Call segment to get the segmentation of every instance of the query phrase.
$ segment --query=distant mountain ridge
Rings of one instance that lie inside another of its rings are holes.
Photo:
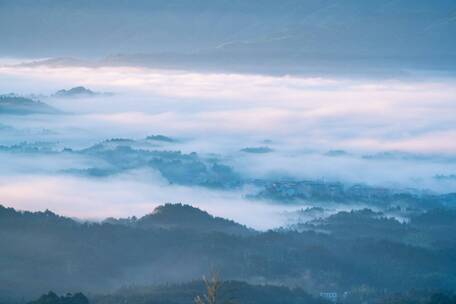
[[[393,66],[454,70],[456,54],[456,2],[451,0],[396,0],[382,1],[346,0],[324,0],[244,1],[210,0],[192,1],[138,0],[133,3],[122,0],[78,1],[28,0],[1,0],[0,5],[0,36],[2,40],[1,56],[58,57],[65,56],[107,58],[106,62],[122,64],[134,63],[165,67],[178,66],[231,68],[265,70],[280,70],[304,69],[308,71],[334,69],[341,71],[362,67],[367,71],[370,66],[384,67]]]
[[[90,97],[100,94],[93,91],[82,86],[78,86],[67,90],[65,89],[60,90],[55,93],[54,96],[59,97]]]
[[[109,92],[100,92],[94,91],[83,86],[78,86],[68,89],[62,89],[58,91],[52,95],[53,97],[68,98],[81,98],[86,97],[84,98],[95,97],[103,96],[108,97],[114,95],[113,93]],[[35,64],[39,64],[37,61]],[[34,64],[33,62],[32,65]]]
[[[170,137],[159,134],[157,135],[151,135],[146,137],[146,141],[147,140],[162,142],[171,143],[176,142],[176,140]]]
[[[60,112],[60,111],[40,101],[32,99],[27,97],[23,97],[12,94],[6,95],[0,95],[0,114],[18,115],[39,114],[56,114]]]
[[[179,203],[175,204],[167,203],[156,207],[153,212],[142,217],[138,218],[134,217],[128,218],[108,218],[103,221],[102,224],[118,225],[147,230],[192,230],[199,233],[211,233],[216,232],[236,235],[241,236],[253,235],[257,233],[254,229],[249,228],[234,221],[219,217],[215,217],[200,209],[189,205]],[[73,219],[57,215],[53,212],[48,210],[41,212],[27,212],[17,211],[12,208],[7,208],[0,205],[0,219],[4,220],[21,219],[26,221],[30,219],[49,221],[50,220],[73,225],[83,225],[84,221],[74,221]]]

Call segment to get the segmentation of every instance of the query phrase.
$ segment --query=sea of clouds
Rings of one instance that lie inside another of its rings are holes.
[[[58,147],[85,148],[108,138],[126,138],[141,139],[152,134],[162,134],[176,138],[178,142],[161,148],[216,156],[248,178],[272,178],[315,179],[405,188],[410,187],[442,193],[456,192],[456,180],[436,180],[437,175],[450,176],[456,174],[456,79],[435,75],[413,75],[406,78],[357,79],[317,77],[209,73],[161,70],[136,67],[61,67],[14,65],[14,60],[2,60],[0,67],[0,93],[13,93],[37,98],[63,111],[62,115],[0,116],[0,124],[11,128],[0,130],[0,144],[9,145],[18,143],[43,141],[56,143]],[[259,229],[276,227],[284,223],[280,212],[298,208],[281,204],[261,203],[245,199],[245,188],[231,191],[172,185],[166,182],[158,173],[139,171],[103,179],[55,175],[56,171],[70,167],[84,167],[94,160],[60,155],[29,156],[0,153],[0,202],[20,209],[39,210],[47,208],[66,215],[92,219],[110,216],[138,216],[150,212],[154,206],[168,202],[186,202],[200,207],[214,214],[231,218]],[[110,92],[114,94],[87,98],[58,98],[51,95],[57,91],[81,85],[98,92]],[[270,146],[272,152],[264,154],[241,153],[242,148]],[[397,154],[389,157],[376,157],[392,151]],[[345,151],[336,155],[327,151]]]

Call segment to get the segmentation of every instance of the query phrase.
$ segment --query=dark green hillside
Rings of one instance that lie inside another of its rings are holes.
[[[215,269],[227,280],[238,280],[256,283],[280,283],[291,287],[298,286],[311,293],[328,290],[348,291],[367,286],[374,290],[402,291],[412,289],[445,289],[454,290],[456,285],[456,245],[451,235],[442,233],[454,231],[456,223],[443,221],[437,225],[432,222],[428,224],[415,224],[413,217],[409,224],[401,224],[368,210],[351,213],[341,213],[308,227],[304,233],[288,230],[255,233],[233,222],[213,217],[200,210],[185,205],[165,205],[152,214],[139,219],[113,220],[103,223],[84,223],[56,215],[50,211],[34,213],[5,208],[0,208],[0,263],[2,271],[0,275],[0,295],[4,298],[35,297],[50,290],[60,293],[79,291],[94,293],[107,293],[121,286],[135,284],[145,285],[187,281],[200,278]],[[445,218],[453,211],[443,210],[431,216]]]
[[[229,234],[244,236],[256,234],[257,232],[242,225],[226,219],[212,216],[206,212],[188,205],[176,204],[167,204],[157,207],[152,213],[138,219],[109,219],[104,222],[115,224],[122,224],[143,229],[159,229],[174,230],[172,229],[195,231],[201,233],[206,233],[219,232]]]

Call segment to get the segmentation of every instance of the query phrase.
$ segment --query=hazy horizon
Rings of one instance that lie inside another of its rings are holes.
[[[456,304],[456,71],[456,0],[59,0],[0,0],[0,304],[184,304],[188,303],[289,304]]]

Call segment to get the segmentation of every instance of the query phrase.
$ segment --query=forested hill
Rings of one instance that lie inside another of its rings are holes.
[[[206,212],[188,205],[178,204],[166,204],[156,208],[153,212],[138,219],[136,218],[118,219],[110,218],[103,221],[106,223],[126,225],[130,227],[145,229],[163,229],[192,230],[202,233],[219,232],[229,234],[245,236],[256,234],[254,230],[229,220],[211,215]]]
[[[0,298],[30,299],[51,290],[61,294],[68,292],[109,293],[124,285],[144,285],[185,282],[198,279],[216,269],[225,280],[245,281],[254,284],[277,284],[302,288],[305,292],[313,294],[328,290],[354,293],[367,287],[373,292],[393,292],[413,289],[440,290],[453,290],[456,282],[456,243],[453,237],[456,232],[456,214],[450,209],[437,209],[414,215],[408,223],[401,223],[382,214],[368,210],[342,212],[324,219],[318,219],[278,231],[256,232],[233,222],[211,216],[203,211],[184,205],[164,205],[151,214],[139,219],[110,220],[102,223],[90,223],[59,216],[51,212],[20,212],[10,208],[0,208],[0,264],[2,268],[0,275]]]
[[[11,115],[17,115],[40,114],[56,114],[60,111],[40,101],[25,97],[8,94],[9,95],[0,95],[0,115],[4,114]]]

